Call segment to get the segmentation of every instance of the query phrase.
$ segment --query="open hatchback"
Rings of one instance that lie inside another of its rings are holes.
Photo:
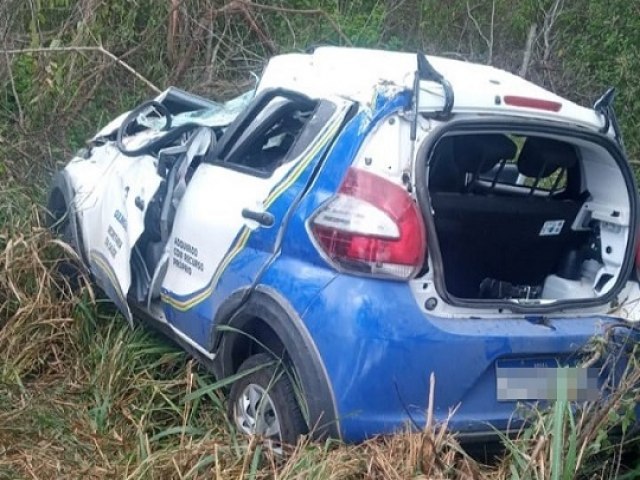
[[[433,234],[429,243],[436,285],[447,303],[472,307],[547,312],[570,308],[587,308],[617,302],[616,297],[626,286],[632,272],[635,238],[636,193],[632,176],[625,158],[616,143],[602,135],[581,128],[554,124],[544,119],[511,120],[476,118],[468,121],[451,122],[424,148],[416,169],[424,183],[418,186],[424,213]]]
[[[442,79],[449,90],[461,91],[460,108],[452,107],[445,122],[437,119],[441,112],[418,108],[427,117],[434,118],[432,132],[418,148],[414,165],[417,196],[431,235],[428,247],[435,289],[446,305],[499,312],[506,311],[549,314],[568,310],[581,311],[604,306],[605,311],[615,310],[635,287],[637,195],[633,174],[624,155],[614,113],[609,104],[606,111],[587,110],[504,72],[487,70],[474,83],[466,82],[460,86]]]

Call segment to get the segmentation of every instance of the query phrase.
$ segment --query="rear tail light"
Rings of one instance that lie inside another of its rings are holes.
[[[511,95],[506,95],[504,98],[504,103],[508,105],[549,111],[556,112],[560,111],[562,107],[562,103],[558,102],[534,98]]]
[[[427,249],[426,234],[422,218],[416,204],[405,189],[377,175],[352,167],[348,171],[336,196],[318,210],[310,221],[309,227],[317,246],[332,264],[343,270],[352,272],[404,279],[410,278],[422,267]]]

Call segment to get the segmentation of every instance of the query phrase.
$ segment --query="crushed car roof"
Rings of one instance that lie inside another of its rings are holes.
[[[279,55],[270,60],[261,79],[258,90],[275,87],[292,89],[316,98],[335,96],[347,97],[364,105],[370,105],[377,91],[381,88],[406,90],[412,88],[417,65],[416,53],[399,52],[343,47],[321,47],[308,54],[298,53]],[[603,119],[592,109],[583,107],[522,78],[494,67],[434,56],[427,56],[429,62],[451,85],[455,94],[454,113],[486,113],[531,116],[569,122],[598,129],[604,125]],[[442,107],[443,88],[433,82],[422,82],[421,89],[420,109],[424,111],[434,110]],[[561,104],[557,111],[552,111],[518,105],[507,105],[504,100],[506,96],[532,99]]]

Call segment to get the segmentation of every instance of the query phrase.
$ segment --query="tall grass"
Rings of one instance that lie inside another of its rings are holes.
[[[587,404],[578,409],[562,400],[545,409],[529,409],[530,423],[516,438],[503,438],[504,454],[487,466],[466,454],[456,438],[442,425],[428,425],[422,432],[408,429],[393,436],[375,438],[359,445],[345,445],[333,440],[318,444],[304,439],[281,455],[274,455],[259,441],[238,436],[225,418],[225,398],[220,389],[232,379],[215,380],[177,348],[145,328],[132,329],[108,304],[95,295],[88,282],[77,292],[57,273],[60,262],[75,262],[74,253],[44,230],[28,197],[4,191],[0,201],[12,203],[0,225],[0,479],[27,478],[224,478],[337,479],[474,478],[515,479],[632,478],[640,469],[629,452],[636,452],[635,435],[631,430],[640,376],[634,346],[619,388],[605,401]],[[606,358],[605,348],[625,337],[612,331],[609,336],[594,340],[591,356]]]
[[[504,454],[487,466],[468,456],[444,425],[431,425],[423,431],[407,431],[354,446],[332,441],[316,445],[303,439],[283,456],[275,457],[258,442],[238,436],[226,420],[223,387],[229,380],[216,381],[172,344],[143,328],[130,329],[125,321],[84,282],[77,292],[57,272],[60,261],[74,261],[74,254],[41,226],[36,206],[42,199],[39,183],[46,173],[111,117],[150,95],[145,86],[100,54],[50,53],[8,55],[0,65],[0,480],[20,478],[278,478],[282,479],[491,478],[499,479],[638,478],[640,474],[635,433],[632,428],[633,409],[638,399],[638,370],[635,351],[619,388],[605,401],[577,408],[562,402],[528,411],[531,421],[515,438],[503,438]],[[458,46],[461,55],[477,59],[477,31],[468,28],[468,4],[457,0],[445,8],[437,2],[423,2],[418,16],[412,2],[386,9],[389,2],[315,2],[331,14],[328,18],[255,9],[249,18],[240,10],[214,16],[214,9],[231,2],[179,1],[177,30],[164,2],[112,2],[53,0],[30,2],[11,0],[0,2],[0,29],[8,47],[19,49],[63,45],[94,45],[98,40],[159,86],[178,84],[209,96],[235,92],[238,81],[249,79],[248,71],[259,71],[272,42],[284,51],[301,49],[312,43],[342,42],[344,33],[358,45],[402,47],[410,31],[416,43],[439,52]],[[532,65],[534,76],[572,95],[598,94],[618,72],[633,73],[626,61],[612,62],[616,69],[596,68],[599,79],[591,86],[592,74],[582,75],[583,64],[606,46],[622,59],[633,56],[633,42],[604,42],[591,31],[619,34],[622,30],[601,28],[612,16],[607,2],[592,2],[598,16],[574,2],[568,7],[567,24],[558,34],[568,45],[551,64]],[[497,16],[496,31],[496,61],[509,68],[520,62],[521,32],[546,13],[537,2],[496,2],[512,15]],[[565,60],[580,67],[570,76],[557,66],[565,62],[563,51],[583,49]],[[611,338],[593,339],[601,358]],[[491,1],[474,10],[477,19],[491,12]],[[615,1],[615,11],[630,9],[633,2]],[[310,4],[306,0],[285,3],[306,11]],[[631,121],[638,107],[629,102],[631,110],[622,113]],[[596,63],[611,64],[611,56],[599,56]],[[335,19],[337,28],[316,18]],[[636,18],[618,14],[615,21]]]

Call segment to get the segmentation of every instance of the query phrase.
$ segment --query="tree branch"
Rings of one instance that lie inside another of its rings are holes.
[[[551,7],[546,11],[544,11],[544,20],[542,32],[544,45],[544,51],[542,60],[545,66],[551,55],[553,44],[552,34],[555,23],[562,12],[564,5],[564,0],[555,0]]]
[[[258,4],[248,0],[236,0],[238,1],[247,5],[247,6],[257,8],[262,10],[282,13],[286,13],[306,15],[318,15],[324,17],[347,45],[352,46],[354,45],[346,34],[345,34],[337,23],[328,13],[321,9],[299,9],[276,6],[270,5]]]
[[[50,47],[36,48],[14,49],[0,50],[0,53],[4,53],[6,55],[29,53],[48,53],[71,52],[98,52],[110,58],[116,63],[131,73],[153,91],[157,93],[161,93],[161,90],[150,81],[143,76],[127,63],[122,60],[112,53],[100,46],[93,47],[91,46],[68,46],[66,47]]]
[[[534,22],[530,27],[525,45],[522,64],[518,74],[521,77],[525,78],[530,64],[535,40],[537,32],[537,26]]]
[[[487,45],[488,51],[488,55],[487,64],[491,64],[493,57],[494,29],[495,7],[495,0],[493,0],[492,3],[491,21],[490,25],[489,38],[484,34],[481,27],[479,23],[472,13],[472,9],[468,1],[466,2],[467,12],[468,16],[474,25],[477,32]]]
[[[24,115],[21,104],[18,94],[12,70],[11,62],[9,57],[9,53],[5,52],[6,63],[13,96],[14,96],[18,111],[18,118],[20,127],[24,127]]]

